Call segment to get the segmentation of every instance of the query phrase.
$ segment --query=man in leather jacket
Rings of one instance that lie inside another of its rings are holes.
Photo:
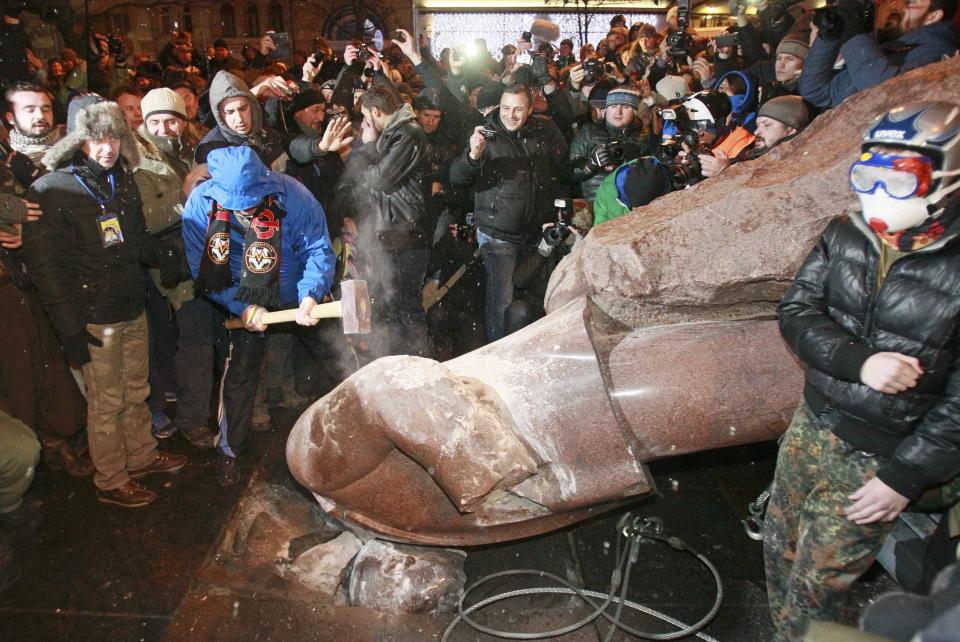
[[[775,640],[801,640],[810,620],[835,620],[840,616],[846,589],[869,568],[898,515],[927,489],[944,483],[960,473],[960,282],[960,199],[954,190],[960,186],[960,108],[948,102],[903,105],[884,114],[865,131],[862,153],[850,168],[850,183],[860,200],[861,210],[833,220],[806,259],[778,309],[782,335],[806,367],[804,396],[782,441],[764,531],[764,549],[769,603],[777,631]]]

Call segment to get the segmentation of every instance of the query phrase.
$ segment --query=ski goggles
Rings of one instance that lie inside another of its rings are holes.
[[[878,186],[882,186],[884,190],[890,197],[901,200],[917,196],[922,197],[928,195],[934,176],[933,164],[928,157],[907,157],[869,152],[865,152],[850,166],[848,181],[855,191],[862,194],[873,194]]]

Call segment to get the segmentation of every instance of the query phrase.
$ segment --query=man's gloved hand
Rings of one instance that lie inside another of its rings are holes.
[[[856,35],[870,31],[873,25],[866,22],[864,4],[859,0],[839,0],[836,7],[817,9],[814,13],[813,23],[819,28],[820,37],[830,41],[835,41],[842,45]]]
[[[61,342],[64,354],[68,362],[72,365],[78,367],[90,362],[91,358],[88,345],[93,345],[97,347],[102,347],[104,343],[85,330],[80,333],[63,338]]]
[[[548,70],[547,61],[545,57],[541,55],[532,55],[531,71],[533,72],[535,78],[539,85],[544,86],[548,85],[552,80]]]
[[[617,168],[618,164],[613,158],[610,152],[608,144],[601,144],[594,148],[590,156],[591,164],[596,168],[596,172],[601,172],[608,173],[613,171]]]
[[[161,255],[160,274],[160,279],[161,285],[165,288],[173,288],[181,281],[181,277],[184,273],[182,269],[183,258],[179,250],[173,246],[169,246],[163,250]]]

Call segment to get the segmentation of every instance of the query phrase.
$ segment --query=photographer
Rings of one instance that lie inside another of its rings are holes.
[[[956,0],[894,0],[881,30],[883,41],[879,42],[870,34],[874,28],[873,5],[859,0],[841,0],[836,6],[817,10],[814,20],[818,33],[805,62],[799,85],[802,97],[816,107],[833,108],[851,95],[915,68],[939,61],[954,54],[958,47],[957,31],[952,22],[956,8]],[[842,69],[834,68],[839,56],[843,59]]]
[[[570,147],[570,158],[574,179],[580,183],[582,196],[592,202],[600,184],[608,174],[624,163],[647,154],[652,151],[643,126],[639,119],[640,95],[637,90],[625,86],[610,90],[606,95],[603,121],[586,124],[577,135]]]
[[[559,199],[553,204],[557,214],[557,221],[544,224],[537,252],[528,254],[518,265],[513,277],[514,299],[506,311],[506,331],[509,335],[545,316],[544,301],[550,277],[557,265],[589,231],[593,215],[587,202],[579,199],[572,201]]]
[[[533,99],[527,87],[513,85],[505,88],[500,100],[499,110],[490,114],[483,125],[475,129],[467,148],[452,164],[450,172],[451,184],[463,187],[475,185],[474,209],[478,230],[478,237],[487,277],[485,311],[485,321],[488,340],[495,341],[505,336],[504,313],[513,299],[513,275],[518,261],[534,248],[540,237],[541,224],[550,220],[556,181],[567,179],[567,144],[558,130],[543,120],[532,118]]]

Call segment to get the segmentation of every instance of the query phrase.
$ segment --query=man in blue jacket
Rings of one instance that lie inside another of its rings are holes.
[[[217,304],[243,319],[245,330],[232,330],[230,353],[225,367],[218,417],[220,432],[218,439],[218,478],[222,486],[236,485],[240,477],[236,460],[247,444],[253,407],[266,345],[265,325],[261,321],[263,313],[270,309],[298,306],[297,324],[312,327],[318,320],[310,317],[310,311],[330,289],[336,264],[322,207],[303,185],[291,177],[268,170],[251,146],[236,146],[211,150],[207,158],[211,179],[197,187],[191,194],[184,211],[182,228],[186,254],[198,290]]]
[[[894,0],[890,3],[884,24],[879,31],[880,43],[872,36],[873,24],[865,24],[862,3],[858,0],[842,0],[832,14],[833,31],[822,20],[814,19],[820,30],[805,61],[799,83],[799,90],[804,99],[817,107],[830,108],[837,106],[849,96],[913,69],[939,61],[954,54],[958,47],[957,31],[952,23],[956,8],[956,0]],[[839,70],[834,67],[839,55],[844,65]]]

